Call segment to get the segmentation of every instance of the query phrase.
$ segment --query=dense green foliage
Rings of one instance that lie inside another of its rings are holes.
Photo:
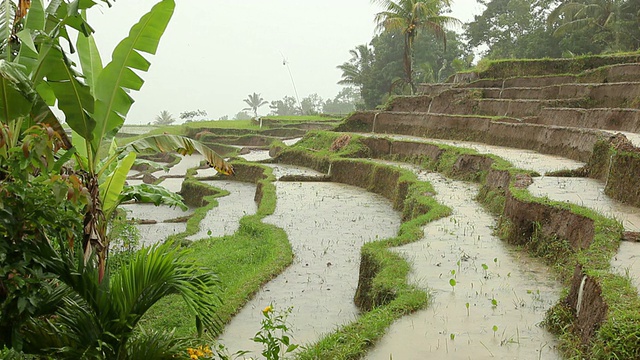
[[[524,0],[483,0],[479,2],[487,7],[482,14],[475,17],[474,21],[468,24],[466,34],[470,46],[482,48],[486,56],[493,59],[502,58],[532,58],[568,56],[584,54],[599,54],[605,52],[636,51],[640,45],[640,3],[634,0],[613,1],[609,0],[567,0],[559,2],[550,0],[536,0],[532,2]]]
[[[402,77],[404,72],[403,63],[403,39],[390,33],[383,33],[374,37],[369,45],[361,45],[352,50],[352,58],[338,67],[342,72],[342,84],[354,85],[360,90],[364,103],[364,108],[372,109],[381,104],[385,103],[390,94],[403,94],[403,89],[399,87],[392,88],[392,84],[398,79]],[[473,58],[458,35],[454,32],[448,30],[446,51],[443,43],[434,36],[428,33],[416,38],[413,45],[415,68],[413,72],[414,82],[439,82],[443,81],[456,72],[470,67]]]

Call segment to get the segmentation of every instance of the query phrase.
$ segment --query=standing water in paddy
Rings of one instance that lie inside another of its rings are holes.
[[[561,287],[545,265],[521,252],[516,251],[492,234],[496,221],[474,199],[477,192],[477,185],[447,179],[438,174],[425,174],[412,167],[421,180],[429,181],[438,193],[436,200],[453,209],[453,215],[425,225],[423,240],[394,249],[412,263],[411,282],[430,291],[431,296],[429,308],[400,319],[394,323],[378,345],[367,354],[366,359],[434,359],[555,359],[560,357],[556,350],[556,339],[539,326],[547,309],[557,301]]]
[[[276,278],[265,285],[227,326],[220,340],[232,351],[244,349],[258,352],[262,348],[249,340],[259,329],[263,307],[273,303],[277,309],[294,308],[288,320],[292,326],[293,342],[303,344],[318,340],[321,336],[354,319],[359,313],[352,300],[357,286],[361,245],[367,242],[395,236],[400,224],[400,214],[393,210],[389,201],[382,197],[358,188],[340,184],[324,182],[276,182],[277,202],[275,213],[263,220],[286,230],[295,256],[292,265]]]

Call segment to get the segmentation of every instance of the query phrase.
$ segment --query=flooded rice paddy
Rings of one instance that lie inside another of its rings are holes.
[[[168,237],[172,235],[184,232],[186,229],[186,223],[165,223],[164,221],[188,215],[193,212],[193,208],[185,211],[179,208],[174,208],[167,206],[156,206],[152,204],[135,203],[120,205],[127,213],[127,217],[137,220],[155,220],[156,224],[137,224],[136,226],[140,234],[140,247],[149,246],[163,242]]]
[[[481,154],[490,154],[498,156],[509,162],[514,166],[521,169],[534,171],[543,174],[559,170],[574,170],[586,165],[584,163],[561,157],[552,155],[538,153],[530,150],[518,149],[489,145],[472,142],[424,138],[401,135],[394,135],[388,134],[383,136],[375,134],[359,134],[364,136],[381,137],[385,137],[396,140],[448,145],[463,148],[472,149]]]
[[[516,251],[493,235],[495,220],[473,200],[478,190],[476,185],[447,179],[406,164],[394,164],[413,170],[421,180],[431,182],[437,193],[437,200],[453,209],[453,215],[425,225],[423,240],[394,249],[412,263],[411,282],[430,292],[432,296],[429,308],[396,321],[378,344],[366,355],[367,359],[475,359],[484,358],[513,359],[555,359],[561,357],[556,350],[557,340],[538,325],[548,308],[558,300],[561,287],[547,267],[523,253]],[[359,313],[352,300],[357,285],[360,248],[366,242],[396,235],[401,218],[386,199],[361,189],[339,184],[322,182],[276,182],[277,196],[276,212],[264,221],[285,229],[295,253],[294,263],[279,276],[264,286],[227,326],[221,339],[230,350],[244,349],[257,351],[261,348],[249,339],[258,331],[263,307],[273,303],[278,309],[294,307],[289,319],[296,344],[314,342],[341,325],[351,322]],[[573,203],[590,208],[617,219],[630,231],[640,231],[640,209],[622,205],[603,195],[603,183],[590,179],[541,176],[528,188],[534,196],[546,196],[553,200]],[[240,217],[255,212],[255,185],[222,180],[209,182],[214,186],[228,190],[232,194],[217,199],[220,204],[206,215],[199,232],[188,239],[192,240],[235,233]],[[499,156],[520,168],[545,173],[558,170],[580,168],[584,163],[531,151],[464,142],[396,136],[387,136],[394,139],[437,143],[469,148]],[[145,246],[162,240],[171,234],[184,231],[185,224],[164,223],[160,221],[189,214],[176,209],[139,204],[129,204],[124,207],[131,211],[131,218],[158,220],[156,225],[139,225]],[[640,262],[636,265],[636,254],[640,254],[640,244],[623,242],[617,255],[611,262],[616,272],[628,275],[640,285]],[[269,165],[278,179],[285,175],[322,176],[313,170],[283,165]],[[203,157],[187,157],[168,172],[161,171],[153,176],[184,175],[188,168],[198,167]],[[268,151],[254,150],[243,157],[251,162],[269,159]],[[161,185],[172,191],[179,191],[183,178],[165,178]],[[198,177],[214,175],[216,170],[198,170]]]
[[[592,209],[605,216],[613,218],[622,224],[626,231],[640,232],[640,209],[623,204],[610,198],[604,194],[604,183],[598,180],[582,178],[539,177],[533,179],[534,183],[529,186],[529,191],[536,196],[547,197],[552,200],[571,203]],[[629,276],[640,294],[640,243],[622,241],[616,255],[611,261],[612,270],[620,275]]]
[[[351,322],[359,313],[352,300],[357,286],[361,246],[366,242],[396,236],[400,223],[400,214],[394,210],[387,199],[358,188],[340,184],[324,182],[276,182],[277,204],[274,214],[265,218],[264,222],[276,225],[286,231],[294,253],[294,263],[272,281],[266,284],[232,320],[221,337],[222,342],[233,351],[244,349],[257,351],[262,348],[249,340],[258,331],[263,308],[272,303],[279,309],[294,307],[289,319],[296,344],[309,343],[317,340],[340,325]],[[286,169],[276,167],[278,172]]]
[[[245,183],[236,181],[220,180],[214,181],[202,181],[203,183],[228,191],[228,195],[222,197],[216,198],[218,205],[207,212],[206,216],[200,223],[200,230],[195,234],[186,238],[189,240],[195,240],[212,237],[219,237],[234,234],[239,227],[239,221],[243,216],[256,214],[257,206],[254,200],[256,185],[252,183]]]
[[[454,210],[452,216],[432,222],[424,227],[424,238],[417,242],[393,249],[404,256],[412,265],[411,282],[431,292],[430,308],[397,320],[383,338],[367,355],[366,359],[478,359],[482,358],[513,359],[555,359],[561,357],[556,350],[556,338],[539,326],[547,310],[559,299],[561,285],[541,262],[515,250],[493,235],[495,220],[474,199],[478,189],[476,185],[447,179],[436,173],[425,173],[411,166],[421,180],[430,182],[437,192],[436,199]]]

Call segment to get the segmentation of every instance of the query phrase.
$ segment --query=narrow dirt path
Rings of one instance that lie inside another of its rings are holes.
[[[276,182],[277,202],[275,213],[264,220],[285,230],[292,245],[295,257],[292,265],[272,281],[266,284],[232,320],[221,337],[221,341],[233,352],[239,349],[257,351],[262,348],[249,340],[258,331],[263,307],[273,303],[277,309],[285,309],[292,305],[293,310],[289,318],[296,343],[302,344],[315,341],[338,326],[352,321],[359,313],[352,300],[357,285],[361,245],[376,239],[396,236],[400,223],[400,214],[394,210],[387,199],[359,188],[329,182]]]
[[[374,360],[403,359],[555,359],[560,357],[556,350],[556,338],[537,325],[543,318],[546,310],[558,300],[561,287],[545,265],[512,248],[492,234],[495,221],[474,199],[478,189],[477,185],[447,179],[436,173],[427,173],[413,166],[398,164],[415,172],[421,180],[431,182],[437,193],[436,200],[454,209],[452,216],[427,224],[424,228],[425,237],[420,241],[393,249],[414,263],[410,281],[432,292],[431,306],[427,309],[405,317],[393,324],[383,339],[365,358]]]

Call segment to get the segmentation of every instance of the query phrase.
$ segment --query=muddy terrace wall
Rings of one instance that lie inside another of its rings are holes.
[[[544,92],[542,88],[520,89],[475,89],[453,88],[433,96],[423,95],[408,97],[404,96],[394,98],[384,110],[394,112],[416,112],[438,114],[482,115],[492,117],[514,117],[528,123],[547,125],[611,130],[634,132],[640,132],[640,110],[630,108],[640,106],[640,88],[637,83],[629,84],[571,85],[571,87],[585,90],[580,96],[559,95],[559,86],[543,88],[555,90],[554,94],[539,95]],[[535,97],[534,101],[529,98],[519,99],[516,95],[508,96],[510,91],[526,91],[531,94],[519,94],[528,97]],[[564,93],[569,86],[565,84]]]
[[[338,127],[336,131],[352,131],[399,134],[429,138],[433,138],[481,142],[487,144],[532,150],[542,153],[558,155],[579,161],[587,162],[590,158],[595,142],[607,136],[603,132],[590,129],[584,129],[549,127],[531,124],[499,122],[486,117],[459,116],[419,113],[397,113],[387,112],[376,114],[372,112],[361,112],[353,115],[344,123]]]
[[[598,141],[594,146],[593,154],[584,170],[576,172],[578,176],[584,176],[580,172],[585,172],[589,177],[599,179],[605,182],[605,194],[617,200],[631,205],[636,207],[640,207],[640,148],[634,147],[628,139],[623,135],[620,134]]]
[[[563,108],[543,108],[535,118],[523,120],[525,121],[537,124],[558,126],[577,127],[622,131],[640,133],[640,110],[632,109],[585,109]]]

